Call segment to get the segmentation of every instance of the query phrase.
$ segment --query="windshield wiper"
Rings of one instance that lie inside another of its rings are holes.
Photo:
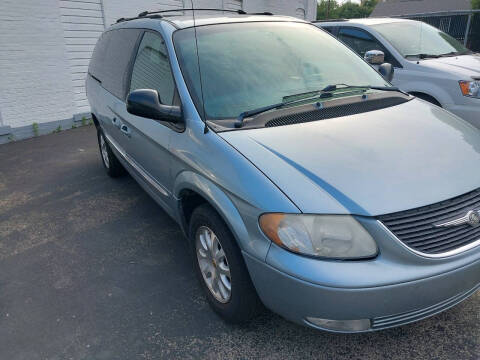
[[[421,59],[438,58],[440,57],[440,55],[430,54],[421,53],[419,54],[408,54],[404,56],[407,57],[417,57]]]
[[[460,52],[458,51],[454,51],[447,53],[441,54],[438,56],[443,57],[448,57],[453,56],[466,55],[471,54],[473,53],[469,50],[467,51]]]
[[[363,89],[367,90],[371,87],[369,86],[360,86],[344,84],[333,84],[326,86],[323,90],[322,88],[322,92],[330,92],[338,90],[349,89]]]
[[[401,91],[399,88],[391,86],[372,86],[368,85],[364,86],[359,86],[343,84],[336,84],[332,85],[329,85],[322,90],[322,92],[330,92],[338,90],[347,89],[355,89],[372,90],[393,91]]]
[[[237,128],[242,128],[245,119],[271,110],[283,108],[283,107],[297,103],[312,100],[318,98],[328,98],[333,97],[333,92],[337,90],[350,89],[360,89],[364,91],[371,90],[393,91],[402,92],[399,88],[390,86],[359,86],[343,84],[334,84],[326,86],[323,90],[302,93],[293,95],[285,96],[283,102],[274,104],[243,112],[237,117],[237,120],[234,125]],[[304,95],[308,95],[308,96],[289,101],[285,101],[285,99],[301,96]]]

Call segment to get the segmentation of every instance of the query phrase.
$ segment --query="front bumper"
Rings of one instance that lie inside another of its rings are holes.
[[[265,305],[273,311],[294,322],[314,327],[321,328],[308,321],[307,318],[312,318],[340,320],[370,319],[370,328],[362,331],[373,331],[402,325],[434,315],[455,305],[474,293],[480,287],[480,259],[474,262],[451,271],[418,280],[373,287],[350,288],[329,286],[314,283],[300,279],[278,270],[266,263],[244,254],[247,265],[258,294]],[[368,277],[369,273],[363,273],[362,276]],[[339,330],[337,332],[355,332]],[[337,331],[330,327],[329,331]],[[347,271],[343,276],[349,276]]]

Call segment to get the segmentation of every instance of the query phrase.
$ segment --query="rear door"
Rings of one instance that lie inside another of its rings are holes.
[[[170,161],[169,142],[173,132],[183,131],[183,125],[174,125],[170,123],[141,117],[129,114],[124,106],[117,111],[121,118],[120,130],[128,142],[126,149],[131,163],[153,188],[158,196],[157,199],[170,209],[172,203],[171,190],[173,185],[170,174]],[[138,89],[153,89],[158,91],[161,103],[168,105],[176,105],[180,104],[165,42],[159,33],[152,31],[145,31],[137,50],[130,77],[128,92]]]
[[[129,72],[137,44],[143,31],[136,29],[118,29],[105,32],[99,40],[92,57],[89,68],[89,75],[87,83],[87,89],[89,101],[92,106],[92,111],[100,122],[100,125],[107,137],[117,150],[123,153],[126,146],[126,138],[120,133],[120,120],[117,114],[119,110],[126,107],[125,101],[129,80]]]
[[[118,115],[127,107],[125,102],[129,79],[129,70],[134,57],[136,47],[138,44],[142,30],[134,29],[119,29],[110,31],[106,34],[109,36],[105,57],[102,81],[102,86],[107,90],[105,102],[107,105],[104,127],[110,130],[106,133],[116,142],[116,146],[122,151],[126,150],[128,143],[128,139],[121,131],[121,117]]]

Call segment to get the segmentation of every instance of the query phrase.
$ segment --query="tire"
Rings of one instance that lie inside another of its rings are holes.
[[[195,271],[211,307],[225,320],[231,323],[242,323],[252,319],[261,310],[262,306],[251,280],[239,248],[235,239],[224,222],[213,208],[207,204],[202,204],[194,210],[191,217],[189,229],[189,235],[193,256]],[[226,258],[218,257],[216,264],[210,250],[210,258],[203,256],[201,252],[208,254],[208,242],[205,231],[209,230],[214,234],[211,238],[217,237],[220,247],[213,247],[220,255],[222,249]],[[207,270],[202,273],[200,261],[204,269],[209,260],[214,264],[209,266],[214,272],[209,279],[204,274]],[[230,293],[228,297],[221,291],[221,287],[228,290],[224,279],[230,280]],[[229,269],[230,276],[224,276],[226,273],[225,268]],[[215,278],[220,285],[214,286]],[[204,241],[202,246],[202,233]]]
[[[100,155],[104,167],[107,173],[110,177],[115,178],[124,175],[126,171],[122,165],[116,157],[112,151],[101,129],[97,129],[97,135],[99,147]],[[104,147],[102,151],[102,146]]]

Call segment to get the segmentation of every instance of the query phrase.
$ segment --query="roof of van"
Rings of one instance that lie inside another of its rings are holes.
[[[344,19],[336,21],[337,20],[314,22],[321,26],[338,26],[342,24],[348,23],[357,24],[362,24],[367,26],[387,23],[402,22],[415,21],[413,20],[398,18],[391,18],[386,17],[382,18],[364,18],[344,20]]]
[[[212,11],[195,11],[195,22],[193,18],[193,12],[190,10],[180,10],[177,12],[162,14],[158,16],[153,15],[152,17],[146,16],[127,20],[119,23],[131,22],[149,19],[149,21],[167,21],[169,22],[178,28],[186,28],[196,26],[230,23],[255,22],[307,22],[305,21],[294,17],[273,15],[253,14],[238,14],[234,12]]]

